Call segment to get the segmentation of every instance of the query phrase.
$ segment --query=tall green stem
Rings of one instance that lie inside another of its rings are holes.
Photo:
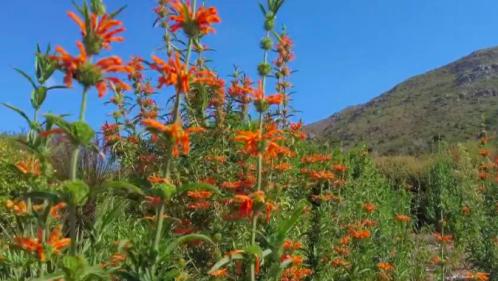
[[[77,236],[77,226],[76,222],[77,216],[77,207],[73,205],[69,207],[69,223],[71,243],[71,251],[73,254],[76,252]],[[80,146],[75,146],[72,152],[71,167],[71,172],[70,179],[73,181],[77,180],[78,160],[80,152]],[[87,107],[88,86],[83,89],[81,104],[80,105],[79,121],[81,122],[85,121],[86,105]]]
[[[263,165],[263,152],[259,150],[258,154],[257,165],[257,185],[256,187],[257,191],[262,191]],[[257,224],[258,216],[254,215],[252,222],[251,245],[256,246],[256,240]],[[263,132],[264,126],[264,117],[263,112],[260,112],[259,117],[258,131],[259,139],[262,139]],[[251,281],[255,281],[256,279],[255,264],[251,264],[250,271],[251,277]],[[266,75],[262,75],[262,86],[263,96],[265,96],[266,88]],[[268,61],[268,55],[269,55],[267,50],[265,50],[263,57],[265,65]],[[269,38],[270,33],[268,31],[265,37]]]

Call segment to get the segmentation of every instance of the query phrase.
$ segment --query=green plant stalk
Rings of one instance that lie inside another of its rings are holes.
[[[262,190],[263,164],[263,155],[262,151],[258,151],[257,174],[257,184],[256,188],[258,192]],[[254,215],[252,222],[251,241],[251,246],[256,246],[256,240],[257,224],[258,216]],[[264,123],[264,119],[263,112],[260,112],[259,117],[259,126],[258,133],[261,141],[263,133]],[[251,281],[255,281],[256,279],[255,265],[256,264],[252,263],[250,269]],[[266,89],[266,75],[262,77],[262,86],[263,96],[265,95]],[[264,63],[266,64],[268,60],[268,52],[266,49],[264,52]],[[268,38],[270,34],[268,31],[266,34],[266,38]]]
[[[441,270],[441,281],[445,281],[445,269],[446,271],[445,262],[445,256],[443,240],[440,244],[440,258],[442,263]],[[444,236],[444,221],[443,210],[443,206],[441,206],[440,214],[441,224],[441,236]]]
[[[158,252],[164,225],[164,216],[165,206],[164,202],[162,202],[157,214],[157,225],[153,247],[154,251]],[[174,140],[172,140],[168,148],[165,171],[165,177],[169,179],[171,175],[172,149],[173,151]],[[181,92],[177,89],[175,103],[173,111],[174,113],[173,122],[176,123],[180,118]],[[185,66],[187,73],[189,69],[191,53],[192,53],[193,39],[189,38],[186,57]],[[156,267],[158,260],[152,265],[152,273],[155,274]],[[194,0],[192,5],[195,12],[196,0]],[[187,103],[187,93],[184,93],[186,97]]]
[[[77,207],[72,204],[69,204],[69,222],[71,245],[71,253],[76,253],[77,235],[77,227],[76,223],[77,215]],[[73,181],[77,180],[78,162],[80,151],[80,147],[76,146],[73,150],[72,154],[71,165],[71,172],[70,179]],[[81,103],[80,106],[79,121],[85,121],[85,116],[87,104],[87,99],[89,87],[85,87],[83,90]]]

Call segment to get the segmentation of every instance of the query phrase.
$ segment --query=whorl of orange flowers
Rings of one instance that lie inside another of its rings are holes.
[[[151,64],[151,68],[157,71],[161,74],[158,81],[158,88],[161,88],[165,85],[171,86],[175,86],[178,92],[183,93],[188,93],[190,90],[190,81],[191,77],[195,74],[195,68],[190,68],[188,71],[185,64],[181,61],[179,53],[174,53],[174,55],[169,58],[168,63],[158,57],[154,55],[152,57],[153,63]]]
[[[185,154],[189,154],[190,150],[190,133],[197,133],[205,131],[205,129],[200,127],[193,127],[186,129],[183,128],[180,122],[176,122],[168,125],[166,125],[155,119],[151,119],[147,118],[142,120],[142,124],[149,130],[153,133],[160,133],[165,135],[171,140],[173,144],[172,155],[177,157],[180,153],[180,149]]]
[[[465,275],[466,280],[481,281],[487,281],[491,279],[489,279],[490,275],[489,273],[481,272],[474,272],[476,273],[471,272],[467,272]]]
[[[46,242],[42,242],[43,240],[43,233],[41,229],[39,229],[37,234],[37,238],[21,237],[16,237],[15,239],[16,245],[26,251],[37,254],[38,259],[42,262],[46,262],[46,254],[48,250],[50,254],[60,254],[61,250],[69,246],[71,242],[71,238],[63,238],[62,233],[62,226],[58,225],[52,230],[47,239]]]
[[[261,152],[265,158],[271,159],[276,157],[280,155],[287,156],[292,155],[292,151],[288,148],[281,145],[277,142],[284,139],[283,133],[281,130],[277,129],[275,124],[270,124],[265,127],[265,132],[261,135],[255,131],[238,131],[234,139],[237,142],[244,144],[244,148],[243,149],[245,153],[252,156],[256,156]]]
[[[30,160],[25,160],[17,162],[15,165],[16,167],[22,174],[35,176],[36,177],[41,175],[41,169],[40,162],[36,159],[28,159]]]
[[[27,206],[26,202],[22,200],[16,202],[11,200],[7,200],[5,204],[6,208],[14,213],[19,216],[27,214]]]
[[[258,88],[253,91],[254,100],[255,106],[258,112],[263,112],[267,111],[269,106],[272,105],[277,105],[281,104],[284,100],[285,99],[285,95],[280,93],[267,96],[265,96],[265,92],[264,90],[262,81],[260,80],[258,83]]]
[[[442,244],[447,244],[453,241],[453,236],[451,235],[443,235],[440,233],[433,233],[433,236],[436,240],[437,241]]]
[[[381,262],[377,264],[377,268],[382,271],[390,271],[394,269],[394,267],[391,263],[385,262]]]
[[[83,37],[83,41],[90,55],[97,54],[102,48],[106,49],[110,49],[110,44],[113,42],[124,42],[124,37],[117,35],[125,31],[125,29],[122,22],[111,17],[110,15],[106,14],[100,17],[94,13],[91,13],[84,15],[85,21],[73,12],[69,11],[67,14],[79,27]],[[83,10],[87,13],[89,11]]]
[[[201,6],[194,12],[190,1],[184,2],[180,0],[172,0],[170,4],[172,16],[171,14],[170,19],[172,23],[170,29],[173,33],[182,28],[186,34],[191,37],[206,35],[215,31],[211,24],[222,22],[215,7],[209,7]]]
[[[67,87],[72,87],[73,79],[75,79],[87,88],[93,86],[95,86],[98,92],[99,97],[103,97],[107,90],[107,84],[111,82],[114,86],[123,90],[129,90],[130,86],[125,83],[120,79],[115,77],[105,77],[104,74],[109,73],[129,73],[129,68],[123,64],[122,60],[117,56],[113,56],[101,59],[97,63],[93,64],[89,62],[87,52],[84,45],[78,40],[77,45],[80,52],[80,55],[76,57],[72,56],[63,48],[59,46],[55,47],[58,54],[50,57],[57,62],[59,69],[65,72],[64,81]]]

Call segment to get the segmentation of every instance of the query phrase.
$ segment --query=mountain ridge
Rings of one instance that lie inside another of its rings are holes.
[[[498,46],[475,51],[462,58],[421,74],[409,78],[393,87],[389,90],[363,104],[348,107],[322,120],[307,125],[306,130],[317,138],[347,148],[362,143],[366,144],[380,154],[411,154],[429,151],[432,147],[435,139],[442,139],[452,143],[474,139],[481,129],[482,114],[486,114],[487,120],[486,125],[491,130],[496,130],[498,126],[498,60]]]

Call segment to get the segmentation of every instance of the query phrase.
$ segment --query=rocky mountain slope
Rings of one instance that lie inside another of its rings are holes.
[[[495,132],[498,126],[498,47],[475,52],[455,62],[434,70],[407,80],[385,93],[365,104],[348,108],[325,119],[307,126],[307,130],[318,138],[347,148],[357,144],[366,144],[380,154],[410,154],[430,151],[434,145],[434,141],[440,139],[450,142],[458,142],[475,139],[480,130],[484,115],[486,124],[491,133]]]

